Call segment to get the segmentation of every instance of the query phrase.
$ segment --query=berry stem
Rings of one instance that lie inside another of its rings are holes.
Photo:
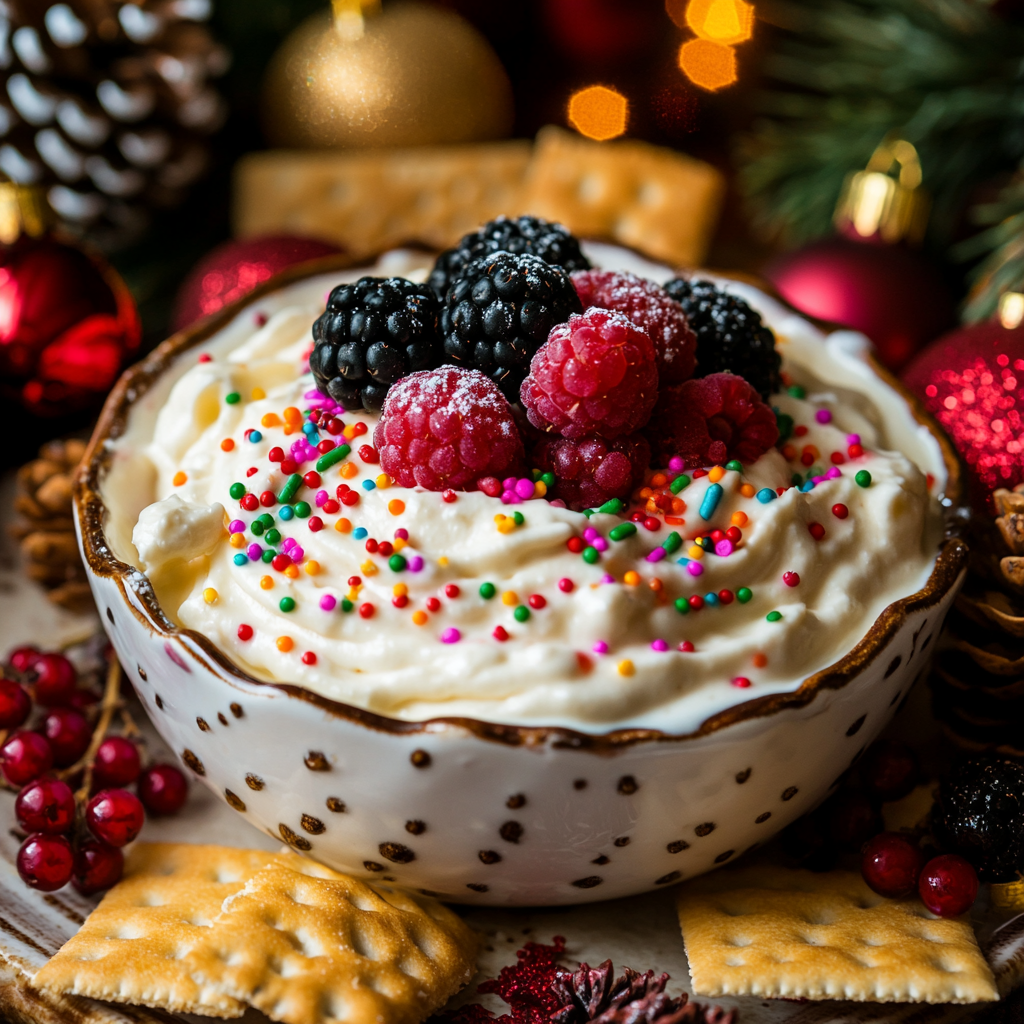
[[[108,668],[104,694],[100,706],[100,715],[92,736],[89,747],[78,761],[67,769],[57,773],[58,777],[66,780],[84,769],[82,785],[76,795],[76,802],[87,800],[91,785],[93,765],[97,749],[105,737],[115,710],[120,703],[120,688],[121,668],[116,655],[112,655]]]

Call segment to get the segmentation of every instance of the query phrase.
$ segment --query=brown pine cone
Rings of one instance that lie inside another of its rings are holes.
[[[72,493],[74,473],[85,451],[85,443],[77,439],[50,441],[41,448],[39,458],[21,467],[17,475],[17,492],[14,505],[22,520],[11,529],[19,540],[26,575],[46,588],[51,601],[71,610],[84,610],[91,602],[91,596],[75,535],[72,514]]]

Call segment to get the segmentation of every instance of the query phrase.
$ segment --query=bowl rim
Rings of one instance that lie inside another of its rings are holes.
[[[125,370],[107,398],[75,477],[74,505],[82,552],[91,574],[115,581],[124,602],[143,626],[171,642],[222,681],[270,687],[315,706],[324,713],[376,731],[397,735],[427,734],[456,729],[502,745],[536,747],[544,744],[608,755],[639,744],[688,741],[706,737],[727,727],[807,706],[823,691],[843,689],[882,653],[910,615],[937,605],[957,582],[966,567],[967,547],[959,538],[950,535],[942,543],[924,588],[885,607],[856,645],[836,662],[804,679],[796,689],[746,700],[708,717],[692,732],[674,734],[647,728],[616,728],[604,733],[588,733],[570,727],[509,725],[453,715],[408,722],[327,698],[294,683],[268,682],[246,673],[202,633],[176,625],[165,614],[145,573],[115,557],[106,540],[104,529],[105,505],[100,491],[112,454],[109,442],[123,435],[132,405],[150,389],[175,358],[213,336],[247,308],[278,289],[318,275],[370,265],[368,257],[339,254],[297,264],[271,277],[251,292],[204,319],[170,336],[140,361]],[[946,502],[954,507],[961,501],[964,476],[963,460],[937,422],[901,381],[869,355],[872,370],[903,398],[915,419],[938,441],[948,476]],[[751,275],[708,270],[709,274],[753,284],[792,310],[771,286]],[[826,331],[840,328],[793,311]],[[128,598],[129,585],[141,606]]]

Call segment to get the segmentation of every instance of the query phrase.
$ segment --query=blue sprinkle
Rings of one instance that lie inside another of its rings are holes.
[[[699,515],[706,521],[711,519],[724,493],[722,486],[714,482],[707,488],[699,510]]]
[[[353,538],[357,540],[361,540],[365,538],[368,534],[367,529],[362,527],[356,527],[352,532]]]
[[[689,563],[690,559],[684,556],[676,560],[676,564],[681,566],[685,566]]]
[[[376,488],[376,483],[372,480],[367,479],[362,481],[362,485],[363,489],[369,492]]]
[[[767,504],[776,499],[777,495],[775,491],[770,488],[763,488],[757,492],[756,499],[763,504]]]
[[[312,433],[317,431],[316,425],[312,421],[307,420],[303,424],[302,428],[303,432],[307,434]]]
[[[291,520],[294,516],[294,509],[289,505],[282,505],[278,512],[278,516],[285,521]]]
[[[247,564],[249,560],[246,554],[240,552],[234,555],[233,561],[236,566],[242,566]]]
[[[705,604],[711,607],[716,606],[721,602],[717,594],[713,592],[709,592],[704,597]]]
[[[813,480],[809,480],[802,484],[799,489],[802,493],[806,493],[814,489],[816,485]]]
[[[263,437],[262,433],[257,430],[252,430],[249,434],[249,441],[253,443],[257,443],[262,441]]]
[[[320,443],[321,439],[319,433],[314,431],[307,434],[307,441],[314,447]]]

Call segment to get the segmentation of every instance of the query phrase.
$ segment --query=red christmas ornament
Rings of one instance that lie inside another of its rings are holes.
[[[905,382],[917,393],[948,434],[968,465],[972,499],[979,508],[986,507],[990,493],[997,487],[1011,488],[1024,480],[1024,326],[1008,330],[997,321],[965,326],[940,338],[918,355],[903,374]]]
[[[286,267],[341,252],[336,245],[322,240],[284,235],[229,241],[218,246],[199,262],[186,278],[177,294],[173,321],[175,329],[180,330],[242,297]]]

